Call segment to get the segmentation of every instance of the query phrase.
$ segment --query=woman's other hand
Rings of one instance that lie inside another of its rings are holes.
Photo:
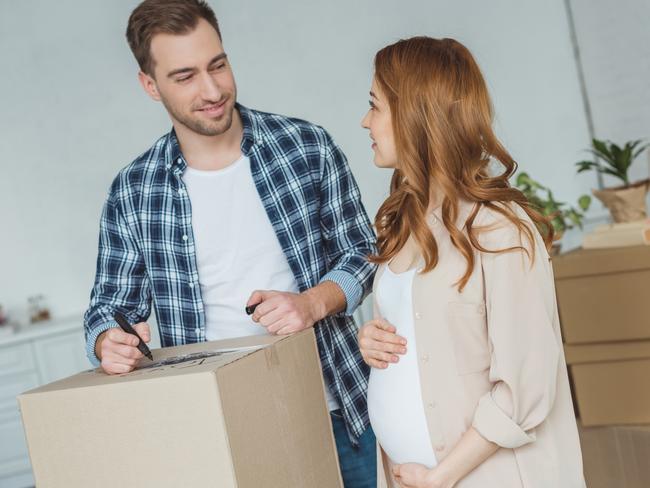
[[[384,369],[391,363],[397,363],[400,355],[406,354],[406,339],[396,334],[396,328],[388,322],[382,319],[374,319],[364,324],[360,329],[358,335],[359,345],[362,356],[364,360],[369,366],[380,369]]]

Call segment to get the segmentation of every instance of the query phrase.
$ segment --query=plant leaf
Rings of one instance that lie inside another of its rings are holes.
[[[582,227],[582,215],[578,213],[575,209],[572,208],[565,213],[566,217],[568,217],[571,222],[577,226]]]
[[[601,156],[604,159],[609,160],[613,159],[612,154],[610,150],[607,146],[606,142],[593,138],[592,142],[593,146],[593,151],[597,155]]]
[[[604,155],[600,153],[597,151],[591,150],[590,152],[592,153],[597,160],[605,164],[603,165],[614,167],[616,166],[615,160],[611,154]]]
[[[582,195],[578,200],[578,204],[580,208],[584,211],[587,211],[590,206],[592,199],[589,195]]]
[[[586,161],[581,161],[574,164],[578,167],[577,172],[578,173],[580,173],[586,171],[593,170],[591,169],[597,170],[599,166],[598,165],[598,164],[592,161],[588,161],[584,160]]]
[[[650,144],[645,144],[635,151],[632,157],[632,160],[634,160],[650,146]]]
[[[612,169],[607,168],[603,168],[599,171],[602,173],[608,174],[617,178],[623,181],[623,183],[627,184],[627,182],[624,175],[621,175],[620,172]]]

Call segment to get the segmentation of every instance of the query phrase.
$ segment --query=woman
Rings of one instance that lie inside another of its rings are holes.
[[[507,180],[515,173],[516,163],[493,134],[491,105],[483,76],[469,51],[455,40],[420,37],[400,41],[381,50],[376,56],[369,111],[361,124],[370,131],[376,166],[394,169],[389,196],[377,213],[378,253],[370,259],[380,265],[375,281],[375,318],[360,329],[359,338],[363,358],[372,368],[368,393],[369,414],[381,449],[381,459],[389,486],[411,487],[508,488],[569,488],[585,486],[578,438],[562,347],[551,265],[547,249],[552,239],[552,227]]]

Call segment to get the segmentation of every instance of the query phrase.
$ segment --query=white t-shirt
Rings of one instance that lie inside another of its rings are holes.
[[[397,364],[390,363],[386,369],[372,368],[368,388],[368,409],[370,421],[378,441],[392,462],[399,464],[406,463],[420,463],[432,469],[437,463],[429,435],[421,393],[414,326],[412,312],[412,285],[415,269],[398,274],[394,273],[387,267],[378,284],[376,300],[382,316],[397,328],[397,333],[407,340],[407,353],[401,356]]]
[[[298,286],[256,189],[251,171],[249,158],[243,156],[224,169],[213,171],[202,171],[187,167],[182,177],[192,205],[192,224],[201,293],[205,311],[207,340],[214,340],[266,334],[266,329],[252,320],[245,312],[246,303],[254,289],[299,292]],[[340,408],[326,387],[326,393],[330,410]]]

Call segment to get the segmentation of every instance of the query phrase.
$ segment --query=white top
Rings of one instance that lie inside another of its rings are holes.
[[[386,369],[371,368],[368,391],[368,408],[370,421],[378,441],[392,462],[399,464],[413,462],[433,468],[437,463],[429,435],[421,392],[412,309],[412,285],[415,268],[399,274],[394,273],[387,266],[376,288],[376,301],[382,317],[396,327],[397,333],[407,340],[407,354],[399,355],[400,359],[396,364],[390,362]]]
[[[249,158],[242,155],[239,159],[224,169],[213,171],[201,171],[187,166],[183,178],[192,206],[192,225],[201,293],[205,311],[207,340],[217,340],[238,337],[267,334],[266,329],[254,322],[245,312],[245,306],[252,292],[256,289],[298,292],[298,286],[256,189],[251,171]],[[330,411],[339,407],[326,387]]]

